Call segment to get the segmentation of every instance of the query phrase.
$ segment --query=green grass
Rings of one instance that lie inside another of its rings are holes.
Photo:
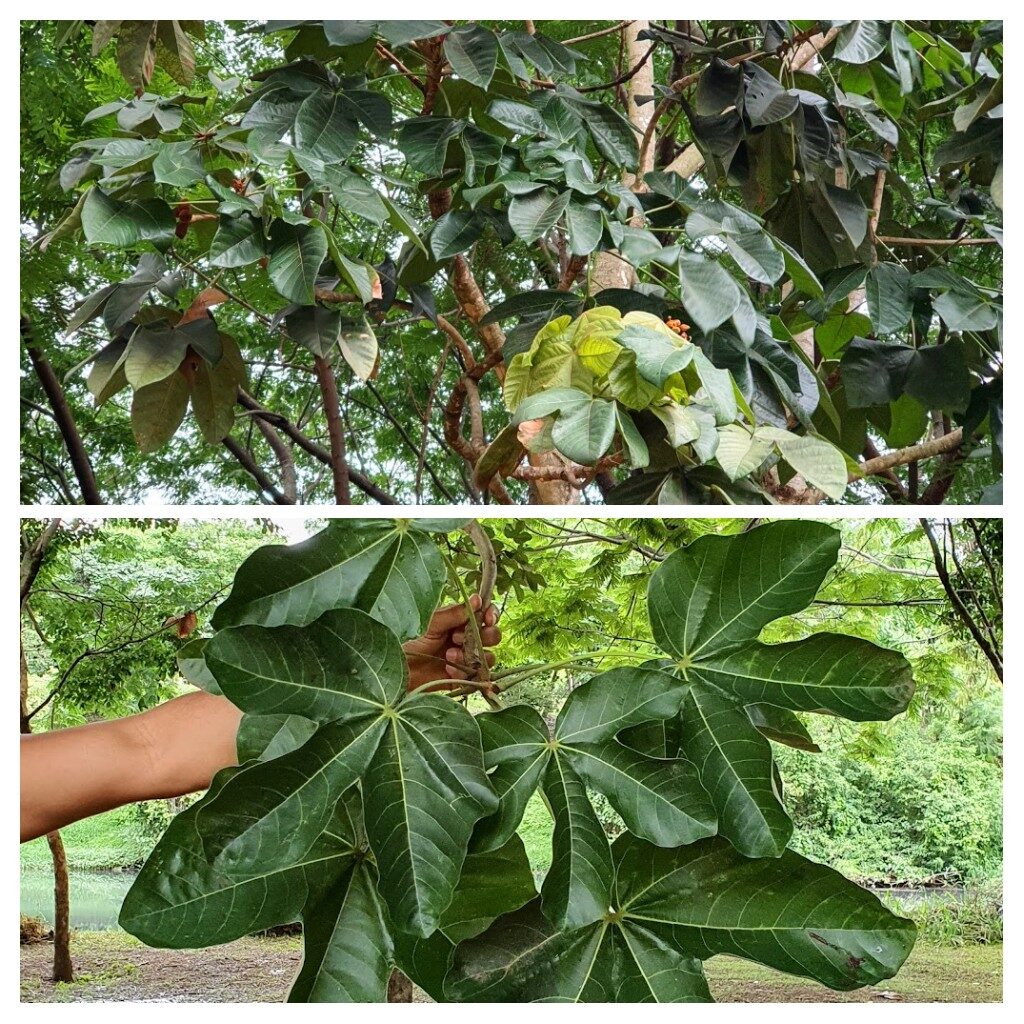
[[[942,893],[931,894],[908,906],[890,898],[883,900],[890,909],[913,920],[918,928],[919,941],[925,941],[931,944],[959,948],[1003,943],[1002,881],[992,881],[968,886],[962,897],[958,899]]]
[[[138,821],[129,808],[119,808],[75,823],[61,830],[70,868],[74,870],[93,870],[116,869],[140,863],[152,849],[153,841],[141,832]],[[23,869],[49,867],[52,861],[45,837],[21,845],[21,865]]]
[[[523,841],[533,872],[541,874],[546,873],[550,866],[552,854],[551,847],[553,824],[550,814],[539,792],[535,791],[528,801],[521,826],[518,831]]]
[[[773,971],[747,961],[726,957],[716,957],[706,963],[705,968],[712,993],[718,1001],[766,1002],[773,1001],[809,1002],[814,1001],[881,1001],[888,998],[903,1001],[932,1002],[1000,1002],[1002,998],[1002,945],[970,947],[956,950],[919,941],[908,960],[896,977],[873,987],[849,993],[833,992],[812,983]]]

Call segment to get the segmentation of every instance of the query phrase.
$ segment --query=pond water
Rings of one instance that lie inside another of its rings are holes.
[[[70,871],[70,886],[71,927],[87,930],[108,930],[117,928],[117,919],[123,899],[136,875],[132,872]],[[20,909],[22,914],[42,918],[52,927],[54,912],[52,872],[45,869],[22,869],[20,877]]]
[[[136,873],[125,871],[74,871],[70,872],[71,904],[71,927],[86,930],[109,930],[118,928],[117,919],[123,899],[134,880]],[[53,881],[51,871],[41,868],[25,868],[20,873],[20,913],[43,919],[53,926]],[[875,890],[878,895],[894,897],[898,902],[908,906],[926,899],[963,899],[963,891],[954,887],[937,889],[902,889]]]

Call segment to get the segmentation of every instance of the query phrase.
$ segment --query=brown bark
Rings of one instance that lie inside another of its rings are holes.
[[[53,982],[71,983],[74,979],[74,973],[70,950],[70,899],[68,865],[63,842],[59,831],[53,831],[46,836],[53,863],[54,879],[54,941]]]
[[[981,630],[961,598],[950,577],[943,553],[940,549],[932,526],[928,519],[921,517],[920,522],[932,551],[935,568],[945,591],[956,613],[968,630],[980,649],[992,666],[999,680],[1003,682],[1003,668],[1001,656]]]
[[[286,435],[300,448],[328,467],[331,465],[331,455],[328,450],[308,437],[283,415],[270,411],[262,406],[248,393],[240,388],[238,403],[259,419],[264,419]],[[396,499],[359,471],[350,466],[348,470],[350,481],[366,494],[382,504],[397,504]]]
[[[387,1003],[411,1003],[413,999],[413,984],[399,969],[394,969],[389,980],[387,998]]]
[[[93,505],[103,504],[90,461],[63,389],[49,361],[34,339],[32,325],[27,318],[21,317],[21,335],[34,369],[53,411],[54,417],[62,436],[81,490],[83,503]]]
[[[340,412],[340,406],[335,375],[329,361],[318,355],[315,359],[315,368],[323,400],[324,410],[327,422],[331,454],[331,467],[336,505],[347,505],[351,503],[344,433]]]

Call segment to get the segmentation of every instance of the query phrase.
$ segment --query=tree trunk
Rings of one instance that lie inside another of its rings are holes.
[[[50,832],[46,837],[53,861],[54,879],[54,942],[53,981],[69,983],[74,980],[73,967],[70,950],[70,899],[68,865],[64,846],[59,831]]]
[[[46,836],[53,862],[54,878],[54,945],[53,982],[72,982],[74,978],[70,947],[70,892],[68,866],[64,847],[59,831],[54,831]],[[59,518],[52,521],[23,557],[21,569],[21,607],[23,608],[42,563],[47,548],[60,522]],[[19,688],[20,734],[31,733],[31,721],[28,716],[28,672],[22,637],[22,626],[19,620],[20,684]]]
[[[642,139],[655,108],[654,102],[639,103],[640,98],[653,96],[653,60],[649,57],[627,84],[627,118],[634,127],[638,142]],[[637,278],[631,264],[612,253],[603,251],[598,253],[591,278],[591,294],[607,288],[629,289]],[[650,42],[638,39],[638,35],[649,28],[649,20],[635,20],[625,27],[625,70],[631,70],[638,65],[650,48]],[[642,167],[638,168],[636,175],[626,174],[622,183],[636,191],[644,191],[643,176],[654,167],[656,140],[652,140]],[[643,217],[638,213],[629,222],[635,226],[643,225]]]
[[[392,1003],[411,1003],[413,999],[413,984],[400,970],[396,969],[391,974],[388,985],[387,1002]]]
[[[653,61],[648,57],[627,85],[627,117],[636,130],[638,142],[643,135],[655,107],[654,102],[640,103],[640,98],[653,95]],[[590,293],[594,294],[607,288],[628,289],[634,285],[636,276],[630,264],[616,255],[608,252],[598,252],[590,281]],[[561,505],[579,504],[581,498],[581,490],[564,479],[530,481],[530,504]],[[625,70],[630,70],[638,65],[650,49],[650,42],[638,39],[639,33],[650,27],[647,20],[636,20],[625,27]],[[643,191],[642,177],[654,167],[655,145],[648,148],[644,166],[639,168],[636,175],[626,174],[623,183],[637,191]],[[564,457],[555,452],[529,456],[530,465],[536,467],[558,466],[565,463]],[[630,223],[642,224],[643,218],[637,214]]]

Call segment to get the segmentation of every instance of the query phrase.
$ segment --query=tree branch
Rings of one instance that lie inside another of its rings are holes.
[[[283,432],[297,445],[326,466],[331,467],[331,455],[329,451],[308,437],[293,423],[284,416],[264,408],[249,394],[240,388],[237,402],[255,416],[266,420]],[[353,467],[349,467],[349,479],[362,491],[382,504],[399,504],[395,498]]]
[[[36,374],[53,410],[54,418],[60,430],[82,493],[83,504],[103,505],[90,461],[62,387],[51,365],[34,338],[34,329],[27,317],[21,316],[21,335]]]
[[[978,627],[959,595],[951,580],[931,524],[927,519],[923,517],[919,520],[931,548],[936,571],[953,608],[972,636],[980,649],[992,666],[999,680],[1003,682],[1003,668],[1001,658]]]
[[[321,356],[316,356],[314,363],[322,397],[324,410],[327,421],[331,455],[331,467],[336,505],[350,505],[349,474],[346,460],[344,431],[341,423],[340,406],[335,375],[332,367],[328,360]]]
[[[869,460],[860,465],[858,474],[851,474],[851,482],[866,476],[883,475],[894,467],[918,461],[955,450],[963,444],[963,428],[958,428],[950,433],[923,443],[903,448]]]
[[[228,436],[222,440],[223,445],[235,458],[239,463],[256,481],[262,490],[271,496],[276,504],[285,505],[295,503],[280,492],[272,480],[255,461],[249,452],[233,438]]]

